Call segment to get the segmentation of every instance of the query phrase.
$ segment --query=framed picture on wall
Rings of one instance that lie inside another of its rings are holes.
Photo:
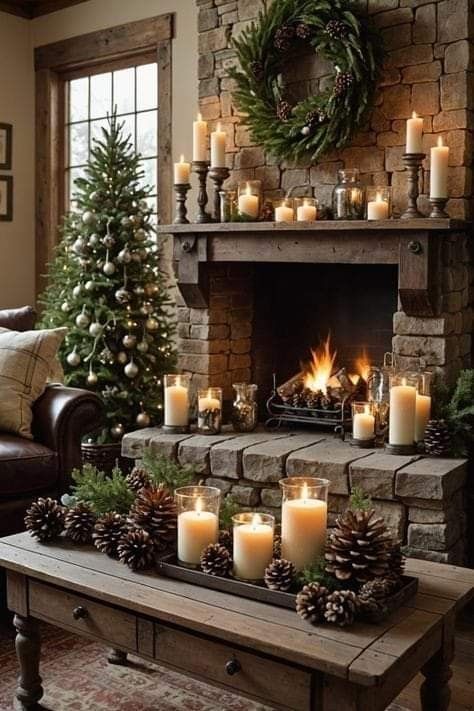
[[[0,176],[0,221],[12,221],[13,217],[13,176]]]
[[[0,123],[0,169],[5,170],[11,170],[12,166],[12,125],[10,124]]]

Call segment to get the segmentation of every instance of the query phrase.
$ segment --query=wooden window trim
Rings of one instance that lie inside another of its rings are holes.
[[[106,29],[39,47],[35,51],[36,97],[36,293],[43,291],[47,263],[51,261],[59,234],[58,228],[65,208],[65,187],[62,173],[66,148],[64,138],[65,110],[65,87],[68,80],[93,73],[96,66],[98,72],[121,68],[134,61],[138,64],[148,61],[156,61],[158,69],[159,105],[158,146],[158,211],[162,222],[169,223],[171,219],[172,186],[171,181],[171,157],[172,65],[171,42],[173,38],[173,14],[166,14]]]

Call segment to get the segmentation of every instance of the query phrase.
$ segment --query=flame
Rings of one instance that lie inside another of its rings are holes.
[[[331,353],[330,346],[330,337],[329,335],[323,346],[311,351],[313,358],[304,379],[304,386],[314,392],[321,392],[327,396],[327,386],[332,374],[337,352]]]
[[[223,132],[222,131],[221,124],[220,120],[217,125],[217,130],[216,128],[217,133]]]
[[[369,404],[365,404],[364,409],[364,413],[365,415],[369,415],[371,414],[370,410],[370,406]]]
[[[379,203],[383,202],[383,198],[381,193],[379,192],[377,192],[376,195],[376,202]]]
[[[439,136],[438,139],[437,143],[438,147],[443,147],[444,145],[442,136]]]
[[[176,387],[180,387],[181,383],[181,378],[180,380],[181,376],[179,375],[177,375],[176,380]]]
[[[358,374],[363,380],[367,382],[369,377],[370,369],[371,366],[369,358],[365,349],[364,348],[361,355],[356,361],[355,366]],[[351,380],[355,386],[358,382],[358,379],[355,383],[351,376]]]
[[[184,164],[185,160],[184,162],[184,156],[185,155],[181,154],[180,161],[181,164]]]
[[[195,512],[199,514],[200,513],[201,513],[203,509],[203,505],[202,498],[200,495],[199,497],[197,497],[195,505]]]
[[[306,500],[308,499],[309,494],[308,490],[308,486],[306,482],[305,481],[301,489],[301,499]]]
[[[199,112],[197,115],[197,121],[200,122],[202,121],[202,114]]]
[[[251,195],[251,187],[249,182],[247,182],[246,191],[246,195],[249,196]]]
[[[415,112],[417,111],[413,111],[412,113],[412,117],[413,119],[417,119],[418,117],[417,113]]]
[[[255,528],[262,523],[262,520],[260,514],[256,513],[255,513],[252,518],[252,520],[251,524],[253,528]]]

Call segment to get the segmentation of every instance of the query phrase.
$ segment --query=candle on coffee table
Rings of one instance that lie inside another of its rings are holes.
[[[178,510],[178,525],[177,540],[178,558],[181,563],[191,566],[199,566],[202,552],[209,544],[218,542],[220,490],[215,487],[197,486],[179,487],[175,492]]]
[[[301,570],[313,564],[323,552],[325,547],[327,526],[327,496],[329,481],[321,479],[292,477],[280,481],[283,492],[281,535],[282,539],[281,546],[282,557],[293,562],[297,570]]]
[[[242,513],[233,517],[233,573],[236,578],[249,581],[258,581],[263,580],[266,568],[272,562],[273,554],[274,517],[268,514],[250,513]]]

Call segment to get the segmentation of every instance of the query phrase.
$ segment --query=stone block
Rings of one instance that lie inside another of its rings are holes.
[[[443,111],[448,111],[458,109],[472,108],[472,74],[464,71],[455,73],[445,75],[441,77],[441,107]]]
[[[469,112],[463,109],[455,109],[457,110],[442,111],[433,118],[433,131],[437,133],[445,131],[450,131],[469,128],[470,130],[473,126],[473,121]]]
[[[431,82],[437,81],[441,75],[441,61],[434,61],[428,64],[413,65],[402,69],[402,82],[408,84]]]
[[[214,71],[215,62],[213,53],[207,53],[199,56],[198,65],[198,78],[203,79],[211,77]]]
[[[448,319],[443,317],[431,318],[412,317],[408,316],[403,312],[395,312],[393,319],[393,326],[395,335],[442,336],[450,332],[448,329]]]
[[[417,111],[422,115],[434,115],[439,112],[440,104],[440,94],[438,82],[429,82],[431,83],[415,84],[412,89],[412,106],[416,106]]]
[[[370,456],[352,463],[349,466],[349,476],[350,488],[359,487],[365,492],[375,499],[384,499],[391,500],[395,499],[394,492],[395,475],[398,470],[407,465],[416,459],[416,457],[395,456],[383,454],[374,454]]]
[[[473,58],[471,54],[470,46],[468,40],[461,40],[451,44],[446,47],[444,66],[444,70],[446,74],[455,73],[465,71],[470,71],[474,69]]]
[[[457,541],[461,533],[459,519],[456,519],[449,524],[443,523],[434,523],[428,524],[410,523],[408,527],[407,540],[408,545],[417,548],[439,551],[446,551]]]
[[[250,321],[246,321],[242,322],[232,322],[230,327],[231,329],[231,337],[234,341],[234,339],[248,338],[252,336],[252,325]]]
[[[269,507],[277,508],[281,507],[282,498],[282,494],[280,489],[275,488],[269,489],[265,488],[260,491],[261,500],[263,505]]]
[[[385,152],[386,160],[385,167],[388,172],[401,171],[404,169],[404,165],[402,156],[405,152],[405,145],[398,145],[400,146],[391,147],[387,148]]]
[[[257,17],[259,13],[263,8],[262,0],[238,0],[238,13],[240,21],[253,19]]]
[[[161,429],[154,427],[145,428],[125,434],[122,440],[122,445],[121,452],[123,457],[134,459],[140,459],[143,455],[144,450],[148,447],[151,438],[159,433]]]
[[[436,16],[436,8],[435,4],[428,4],[420,7],[416,10],[415,17],[415,21],[413,29],[413,40],[414,44],[426,44],[435,42],[437,38],[436,35],[437,31]]]
[[[258,489],[250,486],[234,485],[232,488],[231,494],[234,500],[238,503],[244,506],[252,507],[256,506],[259,502],[260,498]],[[209,480],[206,482],[209,483]]]
[[[212,435],[208,436],[202,435],[193,435],[179,444],[178,449],[178,460],[180,464],[193,466],[198,474],[210,475],[210,453],[211,447],[234,437],[234,434],[223,434],[219,435]]]
[[[438,41],[442,43],[450,43],[459,40],[469,38],[469,14],[471,10],[470,3],[465,0],[444,0],[438,4]]]
[[[309,171],[304,169],[297,169],[293,170],[287,170],[283,171],[282,176],[282,187],[285,193],[292,188],[298,187],[307,184],[309,180]]]
[[[249,447],[271,440],[278,439],[278,436],[272,433],[261,432],[242,435],[235,435],[234,439],[227,440],[212,447],[210,455],[210,464],[212,475],[223,478],[238,479],[243,476],[242,460],[244,451]],[[287,437],[283,433],[280,437]]]
[[[401,68],[413,65],[429,63],[433,60],[433,52],[432,45],[423,45],[413,45],[401,49],[397,49],[390,52],[387,62],[388,66],[397,67]]]
[[[434,365],[436,366],[445,365],[451,358],[455,349],[455,341],[454,337],[439,338],[432,336],[405,336],[395,335],[392,340],[393,349],[399,355],[407,357],[424,357],[428,365]]]
[[[288,458],[291,454],[309,447],[322,439],[320,435],[302,434],[304,435],[292,435],[276,440],[266,442],[247,448],[243,454],[243,475],[245,479],[265,483],[276,483],[285,476],[285,466]]]
[[[398,7],[399,5],[399,0],[368,0],[368,13],[373,14],[390,11]]]
[[[462,487],[465,482],[467,474],[467,461],[463,459],[445,459],[425,458],[412,463],[397,472],[395,484],[395,495],[403,499],[418,499],[428,501],[440,501],[445,502],[444,508],[448,507],[447,502],[456,491]]]
[[[377,515],[383,518],[392,536],[400,540],[404,540],[406,527],[407,511],[406,507],[397,502],[394,502],[382,500],[377,500],[373,502],[373,507],[375,510]]]
[[[225,26],[200,33],[198,39],[198,46],[200,55],[226,48],[228,44],[230,29],[226,26]]]
[[[205,483],[206,486],[215,487],[221,491],[223,496],[227,495],[231,490],[232,486],[232,482],[227,480],[216,478],[211,476],[211,477],[206,478]]]
[[[240,152],[236,155],[235,166],[238,169],[244,169],[257,167],[265,164],[265,156],[262,147],[248,147],[246,148],[242,148]]]
[[[409,86],[405,85],[397,85],[386,87],[382,90],[383,99],[382,110],[386,117],[390,119],[401,119],[410,117],[412,112],[411,99],[411,90]]]
[[[363,148],[353,148],[349,147],[340,152],[340,157],[345,163],[345,168],[359,168],[362,173],[384,172],[384,153],[382,150],[376,149],[367,150]]]
[[[273,166],[264,166],[256,169],[256,178],[262,181],[264,191],[265,190],[276,190],[280,188],[281,182],[281,175],[279,167]]]
[[[200,8],[198,15],[198,32],[201,33],[216,28],[218,25],[218,14],[217,9],[213,8]]]
[[[164,434],[160,429],[159,432],[150,438],[149,447],[152,453],[156,455],[165,457],[173,460],[177,459],[179,445],[193,435],[189,434],[178,434],[176,435]]]
[[[385,50],[388,51],[410,46],[412,43],[412,24],[407,24],[403,25],[384,28],[381,33]]]
[[[405,555],[411,558],[416,558],[433,562],[464,566],[466,561],[466,548],[464,540],[461,538],[447,551],[439,551],[427,550],[410,546],[404,546],[403,549]]]
[[[379,28],[383,28],[391,26],[403,25],[406,23],[413,23],[413,11],[409,8],[399,8],[383,12],[379,12],[374,19],[374,23]]]

